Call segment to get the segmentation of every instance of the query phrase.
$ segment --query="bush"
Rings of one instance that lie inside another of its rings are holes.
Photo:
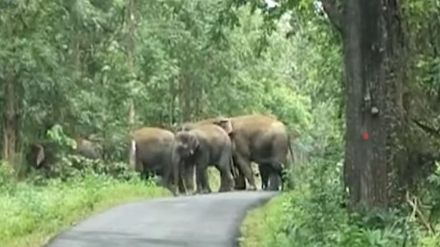
[[[116,204],[138,198],[149,198],[169,194],[167,190],[157,187],[149,181],[142,181],[138,178],[133,178],[121,180],[107,175],[92,173],[84,173],[79,176],[72,176],[63,180],[59,178],[42,180],[35,176],[25,181],[18,182],[13,180],[10,175],[5,175],[6,166],[2,166],[0,170],[0,237],[3,246],[41,246],[48,238],[74,222],[96,211]]]
[[[434,233],[427,231],[427,226],[413,208],[405,204],[397,208],[392,208],[386,211],[366,212],[359,214],[350,214],[344,205],[342,185],[340,178],[342,163],[335,165],[331,162],[320,161],[299,168],[294,172],[297,181],[295,189],[274,199],[265,206],[250,213],[242,228],[244,238],[242,246],[299,246],[303,247],[312,246],[345,246],[349,247],[364,246],[418,246],[431,247],[438,246],[440,239],[440,234],[436,233],[440,228],[439,219],[436,213],[439,207],[440,168],[430,179],[431,190],[418,193],[421,205],[431,205],[427,207],[421,207],[417,209],[425,218],[430,220]]]

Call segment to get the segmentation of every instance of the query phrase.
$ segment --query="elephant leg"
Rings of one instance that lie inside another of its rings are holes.
[[[187,189],[186,185],[185,184],[184,178],[182,178],[182,175],[178,180],[178,187],[179,193],[186,194],[188,192]]]
[[[202,182],[200,181],[202,181],[202,177],[203,175],[201,170],[197,168],[196,171],[196,193],[201,193],[201,192],[203,188]]]
[[[192,165],[185,164],[185,165],[181,167],[181,175],[179,179],[179,190],[182,192],[180,193],[184,193],[188,195],[193,193],[194,191],[194,166]]]
[[[280,175],[274,172],[271,172],[269,176],[269,184],[268,190],[274,191],[278,191],[279,190],[281,185],[282,185],[282,180]]]
[[[281,189],[282,190],[283,189],[285,168],[282,166],[284,166],[282,162],[279,162],[275,161],[273,162],[268,167],[268,174],[267,172],[268,180],[268,189],[272,191],[277,191]]]
[[[208,169],[205,167],[203,170],[202,182],[203,186],[204,192],[209,193],[213,192],[212,191],[209,184],[208,177]]]
[[[189,193],[193,193],[194,189],[194,175],[195,169],[194,165],[189,165],[185,166],[183,177],[185,181],[184,181],[186,188]]]
[[[178,178],[178,174],[177,172],[172,170],[173,169],[166,169],[163,174],[162,180],[161,182],[162,186],[163,186],[169,189],[173,195],[174,196],[178,196],[179,192],[178,183],[179,183]]]
[[[196,174],[197,186],[197,193],[203,194],[206,193],[211,193],[211,190],[208,181],[208,175],[207,168],[202,166],[197,166],[196,170],[197,176]]]
[[[147,180],[149,177],[149,172],[146,168],[145,170],[146,165],[138,159],[137,158],[135,165],[135,171],[137,171],[138,172],[141,179],[143,180],[143,179]]]
[[[219,163],[219,165],[215,167],[219,170],[221,178],[221,183],[219,191],[220,192],[232,191],[235,185],[234,182],[234,178],[231,171],[231,166],[232,166],[230,157],[229,156],[225,156]]]
[[[256,190],[255,179],[251,168],[250,161],[239,154],[236,156],[236,160],[238,165],[249,183],[249,190],[255,191]]]
[[[149,179],[153,178],[154,174],[152,174],[152,172],[148,170],[143,170],[141,173],[141,178],[145,180],[149,180]]]
[[[246,188],[246,179],[242,172],[239,172],[236,178],[235,179],[235,190],[245,190]]]
[[[270,179],[270,183],[275,183],[270,187],[275,188],[281,187],[281,191],[283,189],[286,178],[287,172],[289,166],[287,162],[287,157],[289,150],[289,137],[282,135],[276,138],[273,143],[273,156],[272,166],[275,174]]]
[[[234,187],[234,180],[231,173],[227,171],[224,170],[226,169],[219,169],[220,174],[221,178],[221,183],[219,191],[220,192],[232,191]]]
[[[236,161],[236,158],[233,158],[233,169],[237,170],[236,171],[236,175],[234,178],[235,187],[233,188],[236,190],[245,190],[246,188],[246,181],[242,171],[241,170]]]
[[[267,190],[268,186],[269,177],[270,171],[270,164],[259,164],[258,166],[259,168],[261,180],[261,186],[262,190]]]

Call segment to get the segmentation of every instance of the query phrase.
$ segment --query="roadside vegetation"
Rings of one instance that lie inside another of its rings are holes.
[[[429,247],[438,246],[440,241],[439,193],[440,185],[438,118],[438,89],[440,77],[439,48],[440,7],[437,1],[367,1],[343,1],[321,0],[309,5],[303,1],[286,1],[266,17],[278,23],[290,12],[294,29],[290,36],[291,44],[295,44],[290,61],[301,81],[317,82],[308,94],[311,98],[312,106],[308,128],[297,140],[297,162],[289,178],[290,189],[267,204],[250,212],[242,225],[241,246],[290,246],[348,246],[422,246]],[[362,44],[375,45],[386,42],[384,56],[394,54],[383,61],[368,59],[379,57],[363,50]],[[362,52],[362,61],[357,64],[356,54],[343,49],[344,45]],[[381,27],[378,33],[387,30],[387,35],[372,37],[374,27]],[[393,105],[395,98],[387,98],[387,92],[392,92],[400,97],[397,101],[399,106]],[[356,67],[368,68],[364,74],[357,74]],[[375,115],[373,107],[380,105],[380,115]],[[362,43],[351,42],[351,37],[359,37]],[[372,106],[372,111],[364,115],[362,110]],[[245,1],[250,5],[257,6],[255,1]],[[377,80],[388,73],[390,77]],[[394,17],[381,19],[381,15]],[[356,93],[370,97],[357,97]],[[386,122],[380,122],[380,118],[387,118]],[[325,112],[318,111],[320,105]]]
[[[254,0],[173,0],[145,2],[132,0],[75,0],[71,1],[17,0],[0,2],[0,127],[2,131],[0,174],[0,237],[2,246],[39,246],[52,236],[83,218],[120,203],[170,194],[152,179],[144,181],[133,170],[133,162],[128,157],[130,133],[141,126],[157,126],[172,130],[182,123],[218,116],[234,116],[253,113],[274,115],[288,126],[295,155],[294,169],[288,174],[287,190],[265,206],[251,212],[243,225],[242,246],[437,246],[440,241],[440,170],[437,165],[440,158],[439,106],[440,90],[440,8],[438,0],[387,1],[369,0],[266,1]],[[82,139],[99,146],[100,159],[91,160],[74,156]],[[210,168],[210,182],[215,192],[219,182],[215,171]]]
[[[31,176],[23,180],[17,181],[10,167],[3,165],[0,169],[0,237],[2,246],[20,247],[29,246],[27,247],[41,246],[61,231],[65,230],[85,218],[109,208],[120,204],[136,200],[144,200],[162,196],[169,196],[169,192],[151,182],[141,181],[138,176],[122,180],[103,174],[99,174],[91,170],[82,170],[80,175],[64,179],[42,179],[37,176]]]

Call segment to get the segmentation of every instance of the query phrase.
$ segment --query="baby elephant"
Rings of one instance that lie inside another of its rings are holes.
[[[185,171],[192,170],[195,165],[196,171],[197,193],[210,193],[211,191],[208,182],[208,177],[207,170],[208,166],[214,165],[220,171],[221,181],[220,192],[229,191],[233,190],[234,186],[234,180],[232,174],[232,146],[231,141],[227,134],[222,128],[217,125],[211,124],[205,124],[207,125],[198,126],[189,130],[183,130],[176,133],[176,142],[175,155],[179,161],[180,170]],[[191,176],[191,172],[184,172],[185,176]],[[193,181],[190,179],[185,179],[186,182]]]

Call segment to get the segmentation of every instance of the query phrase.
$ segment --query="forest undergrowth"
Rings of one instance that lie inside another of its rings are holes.
[[[385,210],[351,214],[346,199],[343,174],[344,144],[346,121],[346,82],[344,74],[344,50],[339,24],[332,22],[331,4],[346,2],[337,0],[305,1],[280,1],[280,8],[265,8],[260,1],[226,0],[213,1],[199,0],[139,1],[131,0],[78,0],[72,1],[19,0],[0,2],[0,126],[2,133],[0,175],[0,238],[6,246],[38,246],[58,231],[86,216],[121,202],[164,195],[169,192],[150,181],[141,181],[127,166],[127,136],[135,129],[153,125],[172,130],[183,122],[219,116],[235,116],[254,113],[273,115],[285,123],[292,138],[296,160],[288,182],[288,190],[265,206],[250,213],[243,227],[243,246],[439,246],[440,172],[438,167],[427,173],[440,158],[439,123],[440,51],[440,6],[437,0],[416,0],[403,3],[401,19],[404,28],[405,62],[401,95],[402,115],[408,123],[404,153],[411,154],[408,173],[420,177],[403,200]],[[34,144],[45,144],[47,140],[57,142],[63,147],[53,152],[58,157],[48,176],[23,160]],[[105,161],[86,161],[68,154],[70,142],[78,137],[88,139],[101,145]],[[47,135],[54,126],[63,133]],[[218,179],[211,179],[212,187],[218,186]]]
[[[14,247],[31,247],[42,246],[57,234],[86,218],[97,213],[120,204],[132,201],[149,199],[164,196],[170,196],[169,191],[150,181],[142,181],[137,174],[131,175],[126,174],[122,177],[115,177],[92,168],[80,169],[70,167],[68,173],[65,169],[61,177],[49,179],[45,178],[38,173],[29,176],[24,179],[18,179],[16,174],[9,165],[3,164],[0,168],[0,232],[1,246]],[[92,166],[91,160],[80,160],[86,166]],[[106,164],[98,164],[102,167]]]
[[[265,206],[253,210],[248,213],[241,228],[242,237],[240,241],[242,247],[296,246],[301,247],[308,246],[313,247],[318,246],[365,247],[375,246],[388,247],[415,246],[432,247],[439,246],[440,240],[440,216],[440,164],[437,165],[437,169],[417,191],[407,197],[405,201],[386,210],[369,211],[353,213],[346,207],[341,176],[342,163],[334,160],[318,159],[310,163],[304,164],[293,171],[291,176],[295,187],[268,202]]]

